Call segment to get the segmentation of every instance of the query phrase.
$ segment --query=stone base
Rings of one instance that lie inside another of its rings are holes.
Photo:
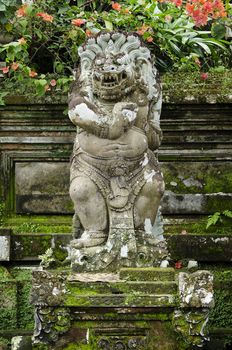
[[[94,274],[87,273],[77,274],[69,274],[69,271],[35,271],[34,276],[32,300],[36,308],[35,313],[36,324],[32,346],[33,350],[114,350],[171,350],[192,349],[192,345],[202,346],[204,339],[204,328],[207,317],[207,310],[200,307],[196,310],[190,307],[182,307],[178,297],[178,285],[175,280],[175,271],[170,268],[125,268],[120,270],[119,274],[104,273]]]

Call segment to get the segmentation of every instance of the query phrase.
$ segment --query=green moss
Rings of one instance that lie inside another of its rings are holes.
[[[0,282],[6,281],[8,280],[12,280],[12,278],[10,274],[6,268],[0,265]]]
[[[135,281],[173,281],[174,279],[174,269],[170,268],[164,268],[166,269],[158,268],[122,268],[120,271],[120,279],[122,280]]]
[[[189,234],[200,235],[204,234],[205,235],[230,235],[232,234],[231,227],[231,220],[227,219],[228,218],[223,218],[223,220],[215,225],[210,226],[207,230],[206,227],[208,219],[208,216],[204,216],[196,219],[189,219],[187,218],[180,223],[171,222],[171,224],[168,224],[164,225],[164,233],[168,235],[179,234],[183,231],[185,231]]]
[[[5,302],[0,305],[0,330],[17,328],[17,313],[16,284],[13,282],[5,282],[1,283],[0,284],[0,299]]]
[[[49,345],[40,343],[36,343],[38,344],[33,344],[32,346],[32,350],[49,350]]]
[[[164,93],[164,100],[173,103],[179,103],[184,101],[188,102],[188,96],[194,97],[194,100],[190,100],[191,103],[195,102],[202,103],[209,102],[209,99],[211,102],[224,103],[229,101],[227,96],[231,94],[232,84],[232,74],[231,70],[224,70],[223,72],[211,71],[207,80],[203,82],[200,78],[200,74],[196,71],[190,72],[191,71],[185,72],[171,73],[167,73],[162,77]]]
[[[8,346],[10,346],[10,343],[8,339],[1,337],[0,338],[0,350],[5,350],[9,349]]]
[[[25,215],[13,215],[5,219],[5,226],[12,229],[14,234],[27,233],[71,233],[72,229],[72,217],[68,215],[66,216],[62,216],[55,215],[47,216]]]
[[[87,344],[77,344],[71,343],[73,344],[70,344],[66,347],[61,349],[64,350],[94,350],[92,346],[93,345]]]
[[[226,269],[215,266],[212,271],[214,275],[214,291],[215,307],[210,310],[209,321],[209,330],[215,330],[219,329],[221,334],[223,334],[223,330],[225,330],[225,334],[223,336],[223,348],[228,344],[232,344],[232,335],[228,335],[226,331],[227,329],[231,330],[232,326],[232,301],[231,294],[232,276],[232,272],[230,268]]]
[[[11,273],[14,277],[17,282],[17,303],[18,307],[17,310],[17,314],[18,328],[26,330],[33,330],[34,326],[34,308],[32,304],[30,302],[30,296],[32,284],[32,279],[31,272],[30,270],[26,270],[15,268],[11,269]]]
[[[199,193],[212,193],[223,192],[228,193],[232,192],[232,183],[231,166],[225,163],[224,166],[216,163],[201,162],[195,163],[193,167],[188,166],[184,167],[182,163],[178,163],[174,166],[171,164],[163,164],[162,169],[164,176],[166,186],[166,190],[170,190],[178,194],[190,193],[194,194]]]

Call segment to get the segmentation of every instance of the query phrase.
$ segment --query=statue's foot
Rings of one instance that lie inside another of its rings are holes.
[[[78,248],[78,249],[82,248],[93,247],[101,245],[106,242],[107,236],[103,231],[91,231],[85,230],[82,235],[79,239],[75,239],[71,241],[71,244],[73,248]]]

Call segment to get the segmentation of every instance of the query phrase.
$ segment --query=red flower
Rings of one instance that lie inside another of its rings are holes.
[[[121,9],[121,5],[120,4],[116,2],[112,2],[112,8],[117,11],[120,11]]]
[[[48,22],[52,22],[54,17],[50,15],[47,13],[39,12],[41,13],[37,13],[36,15],[37,17],[41,17],[44,21]]]
[[[145,40],[150,43],[153,42],[153,37],[150,36]]]
[[[182,0],[172,0],[173,3],[178,7],[180,7],[182,4]]]
[[[209,76],[209,74],[204,72],[203,71],[200,75],[201,79],[203,80],[207,80]]]
[[[26,3],[25,5],[24,5],[18,9],[15,13],[16,15],[16,17],[22,17],[26,16],[26,10],[28,6]]]
[[[85,32],[87,37],[90,37],[92,34],[92,32],[88,29],[87,28],[86,32]]]
[[[142,36],[146,31],[148,31],[149,28],[150,30],[150,26],[143,24],[139,29],[138,27],[137,34],[138,34]]]
[[[226,16],[224,5],[222,0],[187,0],[186,9],[187,13],[192,17],[194,21],[196,26],[199,26],[206,25],[209,19],[212,18],[216,19],[217,18]],[[178,0],[172,0],[175,1],[180,1]]]
[[[195,62],[197,66],[198,64],[198,67],[201,67],[201,63],[198,57],[197,59],[196,57]]]
[[[57,82],[55,79],[53,79],[50,81],[50,85],[53,87],[56,86]]]
[[[38,75],[37,72],[36,72],[32,70],[29,72],[29,76],[33,78],[37,76]]]
[[[79,27],[85,23],[86,21],[86,20],[78,18],[77,19],[73,19],[71,22],[72,24]]]
[[[178,260],[175,264],[175,269],[181,269],[183,266],[181,262],[179,261]]]
[[[9,72],[9,68],[11,67],[7,66],[5,67],[0,68],[4,74],[7,74]]]
[[[11,66],[11,69],[15,71],[19,68],[19,64],[15,62],[13,62]]]

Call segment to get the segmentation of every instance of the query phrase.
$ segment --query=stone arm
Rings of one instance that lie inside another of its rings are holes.
[[[120,136],[133,125],[136,119],[138,110],[137,105],[134,103],[120,102],[115,104],[112,111],[112,115],[108,115],[100,110],[97,106],[90,102],[87,98],[82,96],[78,94],[73,95],[69,102],[69,117],[72,123],[90,133],[102,138],[112,139],[116,139]]]
[[[149,148],[153,151],[158,149],[161,143],[162,139],[162,131],[160,127],[160,118],[162,103],[162,94],[160,94],[158,101],[151,106],[148,117],[148,122],[146,130],[146,136],[147,134]]]

